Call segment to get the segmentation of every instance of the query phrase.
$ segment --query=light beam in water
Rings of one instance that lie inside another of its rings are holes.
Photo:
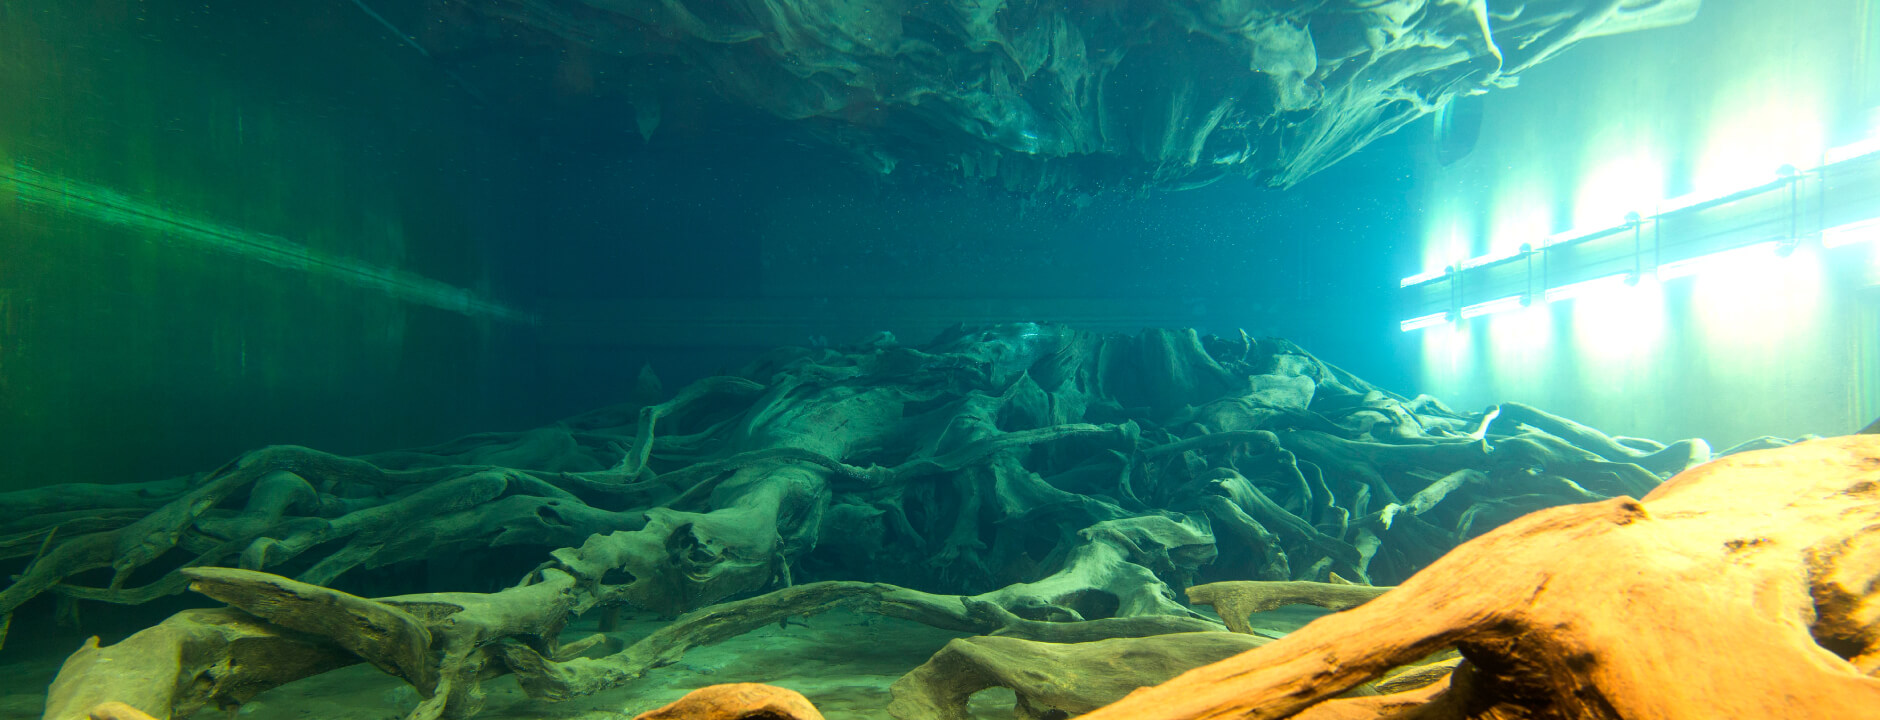
[[[482,318],[533,324],[537,318],[467,290],[404,270],[375,265],[318,251],[287,239],[183,215],[168,208],[92,184],[44,173],[16,163],[11,169],[0,169],[0,187],[9,187],[21,202],[42,205],[110,224],[150,232],[282,268],[314,274],[383,293],[400,300]]]

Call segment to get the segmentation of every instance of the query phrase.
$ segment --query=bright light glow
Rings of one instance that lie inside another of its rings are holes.
[[[1469,240],[1474,234],[1471,211],[1460,206],[1461,198],[1450,198],[1446,200],[1438,199],[1430,210],[1432,219],[1425,232],[1422,245],[1421,266],[1426,268],[1445,267],[1458,258],[1470,255]]]
[[[1544,296],[1547,303],[1563,302],[1581,297],[1608,293],[1624,289],[1628,286],[1626,272],[1574,283],[1546,290]]]
[[[1477,377],[1476,347],[1471,334],[1471,323],[1442,323],[1410,337],[1421,347],[1421,367],[1434,378],[1440,378],[1443,383],[1465,382]]]
[[[1695,163],[1692,190],[1716,197],[1774,182],[1776,169],[1786,164],[1799,168],[1813,166],[1827,148],[1824,130],[1831,96],[1826,78],[1800,74],[1787,64],[1773,61],[1733,79],[1733,84],[1712,95],[1703,148]]]
[[[1798,247],[1793,254],[1779,262],[1769,262],[1770,255],[1742,254],[1710,267],[1696,279],[1691,292],[1692,311],[1701,323],[1710,325],[1704,334],[1708,337],[1718,337],[1747,330],[1746,341],[1759,334],[1773,339],[1795,324],[1808,322],[1818,311],[1817,305],[1823,283],[1820,253]]]
[[[1880,217],[1824,229],[1821,234],[1821,243],[1824,248],[1834,248],[1873,240],[1880,237]]]
[[[1660,281],[1692,276],[1700,273],[1709,274],[1713,273],[1736,275],[1748,271],[1754,271],[1777,259],[1778,241],[1766,241],[1663,264],[1658,267],[1656,274]]]
[[[1543,246],[1554,225],[1553,208],[1551,200],[1553,192],[1552,179],[1544,170],[1545,161],[1537,158],[1522,163],[1522,168],[1510,168],[1491,191],[1488,244],[1482,254],[1488,256],[1505,256],[1519,253],[1522,245]]]
[[[1437,269],[1424,272],[1419,274],[1406,277],[1401,280],[1400,287],[1405,288],[1442,278],[1447,274],[1446,269]]]
[[[1402,321],[1399,328],[1403,332],[1410,332],[1440,325],[1447,321],[1447,313],[1435,313]]]
[[[1572,347],[1578,361],[1576,366],[1586,387],[1597,387],[1598,383],[1640,372],[1650,376],[1662,359],[1656,355],[1663,343],[1667,320],[1662,285],[1646,276],[1636,285],[1622,284],[1605,292],[1581,295],[1570,305],[1561,307],[1570,309]]]
[[[1517,396],[1582,409],[1617,428],[1751,427],[1819,412],[1818,406],[1844,402],[1836,392],[1811,395],[1824,367],[1837,374],[1850,358],[1847,282],[1862,269],[1868,282],[1880,283],[1880,221],[1823,231],[1820,243],[1773,243],[1667,265],[1664,284],[1650,271],[1628,286],[1620,275],[1549,289],[1535,306],[1402,336],[1421,345],[1425,391],[1468,405]],[[1844,135],[1849,70],[1841,36],[1796,44],[1797,31],[1817,33],[1839,18],[1827,12],[1770,14],[1771,27],[1732,27],[1729,42],[1670,50],[1660,44],[1627,59],[1646,69],[1622,83],[1578,82],[1571,105],[1504,97],[1512,112],[1558,117],[1558,123],[1512,123],[1486,129],[1482,161],[1437,178],[1430,203],[1486,217],[1489,233],[1464,232],[1465,243],[1423,248],[1427,266],[1494,254],[1522,241],[1546,248],[1598,235],[1615,248],[1632,242],[1620,219],[1630,210],[1648,216],[1684,210],[1748,190],[1781,185],[1776,170],[1786,163],[1805,170],[1827,162],[1880,161],[1880,113],[1870,113],[1869,131]],[[1765,237],[1670,236],[1671,243],[1690,242],[1662,258],[1674,260]],[[1499,218],[1528,207],[1544,207],[1557,215],[1536,233],[1504,232]],[[1579,267],[1571,259],[1548,269],[1557,284],[1619,267]],[[1539,198],[1502,191],[1538,174]],[[1688,56],[1691,68],[1652,61]],[[1871,137],[1830,150],[1829,143]],[[1734,427],[1723,417],[1750,417]],[[1793,248],[1787,258],[1770,251]]]
[[[1461,310],[1461,317],[1467,319],[1518,309],[1524,307],[1523,296],[1515,295],[1465,306]]]
[[[1824,164],[1833,164],[1875,153],[1880,151],[1880,136],[1875,136],[1842,146],[1831,148],[1824,153]]]
[[[1556,370],[1553,319],[1554,313],[1544,306],[1536,304],[1517,311],[1494,315],[1479,322],[1478,341],[1488,356],[1476,381],[1499,388],[1530,388],[1544,385]]]
[[[1839,343],[1845,334],[1827,331],[1823,324],[1827,318],[1828,290],[1821,253],[1810,247],[1801,247],[1780,262],[1747,262],[1736,265],[1733,272],[1707,272],[1691,282],[1687,312],[1701,346],[1692,356],[1708,365],[1710,380],[1722,387],[1747,387],[1766,378],[1772,368],[1793,368],[1797,353],[1812,354],[1806,349]]]
[[[1628,213],[1648,211],[1663,197],[1665,181],[1664,163],[1654,152],[1639,148],[1614,152],[1610,159],[1601,158],[1599,164],[1586,174],[1575,197],[1573,219],[1575,227],[1613,227],[1621,224]],[[1642,147],[1650,143],[1640,138],[1637,142]]]

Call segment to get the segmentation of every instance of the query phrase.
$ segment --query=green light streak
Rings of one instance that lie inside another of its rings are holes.
[[[464,314],[511,322],[536,324],[537,318],[467,290],[403,270],[384,267],[323,253],[274,235],[252,232],[207,220],[183,216],[164,207],[127,196],[107,188],[49,174],[15,163],[10,172],[0,170],[0,187],[10,187],[21,202],[42,205],[109,224],[161,234],[281,268],[310,273],[366,289],[382,292],[399,300]]]

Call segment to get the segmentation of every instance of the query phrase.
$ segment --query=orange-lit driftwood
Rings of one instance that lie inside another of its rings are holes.
[[[753,683],[710,685],[691,692],[674,702],[652,711],[636,716],[635,720],[824,720],[822,716],[806,698],[794,691],[769,685]]]
[[[1683,473],[1637,502],[1627,498],[1539,511],[1466,544],[1392,591],[1356,609],[1327,617],[1278,642],[1192,671],[1085,716],[1086,720],[1183,720],[1191,718],[1643,718],[1709,720],[1720,718],[1880,718],[1880,535],[1880,436],[1858,435],[1733,456]],[[1468,661],[1449,682],[1395,696],[1333,699],[1344,691],[1448,645],[1458,647]]]

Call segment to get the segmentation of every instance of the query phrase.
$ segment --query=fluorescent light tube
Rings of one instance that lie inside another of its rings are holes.
[[[1821,232],[1821,243],[1824,248],[1834,248],[1873,240],[1880,237],[1880,217],[1846,224],[1826,229]]]
[[[1504,311],[1518,309],[1523,307],[1523,296],[1515,295],[1466,306],[1461,309],[1461,317],[1467,319]]]
[[[1612,292],[1627,286],[1628,273],[1621,273],[1569,284],[1546,290],[1544,296],[1546,302],[1551,303],[1567,301],[1579,297]]]
[[[1519,256],[1522,252],[1518,249],[1511,249],[1465,260],[1461,265],[1463,269],[1471,269]]]
[[[1662,281],[1725,269],[1749,266],[1775,259],[1780,242],[1776,241],[1766,241],[1663,264],[1657,268],[1657,277]]]
[[[1443,268],[1429,271],[1415,275],[1403,278],[1400,284],[1400,288],[1405,288],[1442,278],[1447,274],[1447,269]]]
[[[1587,237],[1606,233],[1615,232],[1625,227],[1629,223],[1619,223],[1610,226],[1587,228],[1575,228],[1551,235],[1541,241],[1539,247],[1549,247],[1581,239]]]
[[[1400,325],[1401,332],[1409,332],[1439,325],[1447,321],[1447,313],[1435,313],[1402,321]]]
[[[1662,215],[1676,212],[1726,197],[1739,191],[1733,190],[1729,191],[1702,191],[1690,193],[1662,201],[1658,207],[1658,213]]]
[[[1824,156],[1824,164],[1833,164],[1875,153],[1880,151],[1880,136],[1876,136],[1827,150]]]

